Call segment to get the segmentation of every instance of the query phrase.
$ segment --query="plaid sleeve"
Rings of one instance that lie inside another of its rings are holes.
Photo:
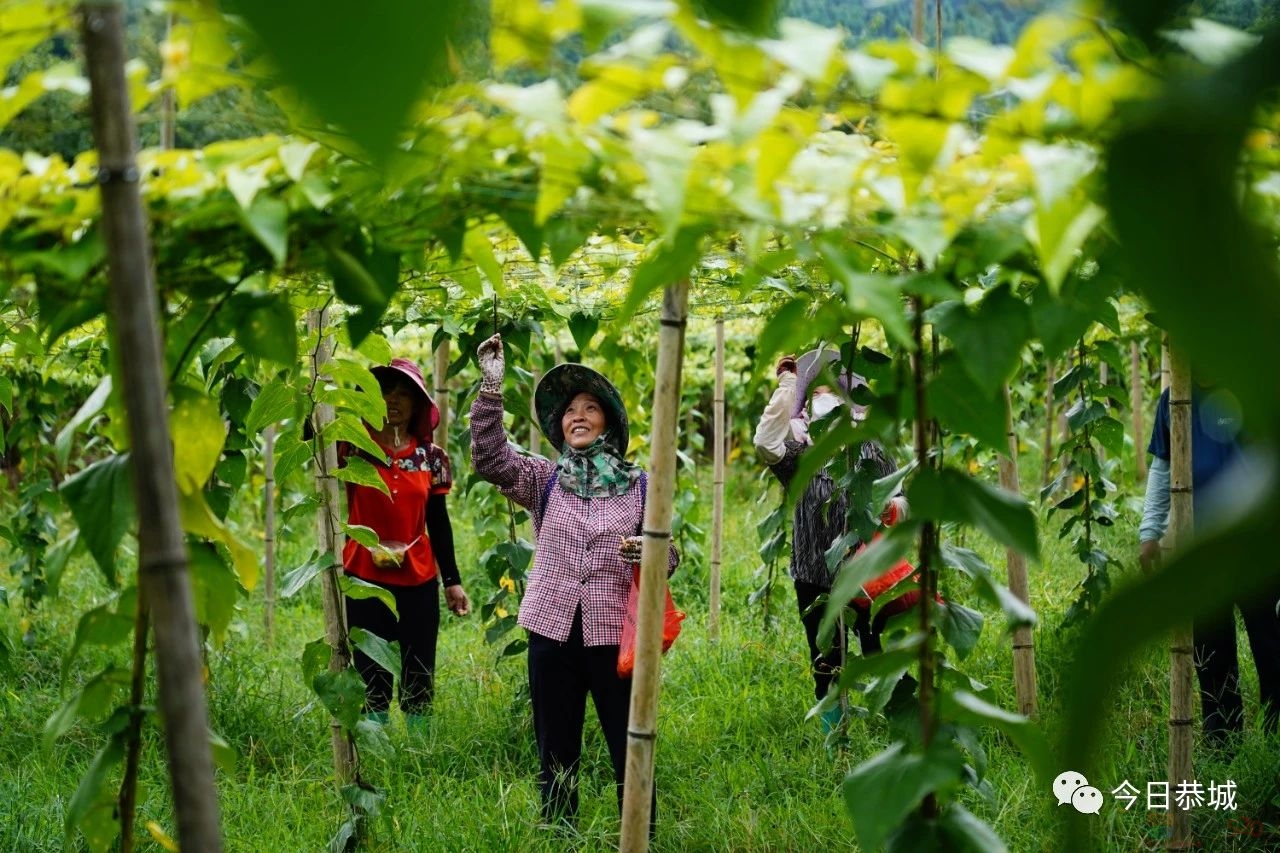
[[[471,444],[473,468],[480,477],[498,486],[501,492],[526,509],[533,510],[540,497],[542,489],[552,475],[554,464],[544,458],[525,455],[517,452],[509,442],[503,424],[503,399],[481,393],[476,396],[471,408]]]
[[[427,466],[431,473],[431,482],[430,495],[446,495],[451,490],[453,483],[453,478],[450,460],[444,449],[432,444],[426,448],[427,456]]]

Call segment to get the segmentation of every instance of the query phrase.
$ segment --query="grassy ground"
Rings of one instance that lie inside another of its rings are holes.
[[[745,467],[733,477],[726,518],[724,609],[720,644],[706,640],[705,568],[677,573],[673,594],[690,615],[680,642],[665,659],[658,746],[659,824],[654,850],[765,851],[856,849],[840,791],[844,773],[888,744],[884,720],[854,720],[847,749],[829,757],[814,720],[804,721],[812,697],[804,642],[786,579],[775,587],[772,622],[745,598],[758,585],[755,524],[767,509],[754,500],[760,484]],[[617,847],[618,820],[607,753],[589,715],[579,835],[567,839],[537,827],[536,761],[521,658],[498,663],[474,617],[447,620],[442,633],[437,705],[427,731],[408,733],[395,715],[390,728],[394,756],[368,759],[367,777],[388,792],[386,817],[374,826],[365,849],[381,851],[605,850]],[[311,701],[296,664],[303,645],[323,634],[318,601],[305,595],[280,606],[276,645],[264,642],[260,601],[248,600],[228,642],[211,656],[209,698],[213,725],[239,755],[234,771],[218,771],[227,850],[309,851],[322,849],[345,816],[333,786],[325,716]],[[0,851],[61,850],[64,814],[101,736],[80,725],[45,754],[40,746],[44,722],[59,706],[58,672],[77,614],[109,594],[90,567],[81,564],[66,580],[61,598],[35,614],[36,643],[18,655],[16,675],[0,676]],[[1143,798],[1128,813],[1108,795],[1102,813],[1092,818],[1065,812],[1008,743],[991,734],[982,742],[987,753],[986,794],[967,793],[963,800],[1016,851],[1056,851],[1060,820],[1094,821],[1099,850],[1152,849],[1163,830],[1161,813],[1147,814]],[[1202,850],[1280,850],[1280,745],[1250,732],[1231,755],[1197,754],[1196,773],[1201,782],[1233,780],[1237,787],[1237,812],[1198,809],[1196,823]],[[1126,779],[1141,789],[1165,776],[1166,654],[1155,648],[1137,657],[1104,725],[1103,777],[1090,780],[1106,793]],[[1036,635],[1042,728],[1055,736],[1063,707],[1059,681],[1073,653],[1073,634],[1057,629],[1082,569],[1061,543],[1046,533],[1046,560],[1032,568],[1032,600],[1043,618]],[[997,614],[989,613],[982,642],[961,668],[994,688],[1003,705],[1013,706],[1010,654]],[[139,823],[173,831],[159,739],[153,731],[146,747]],[[1130,518],[1107,531],[1101,547],[1131,561],[1134,523]],[[457,500],[453,509],[464,569],[475,557],[466,501]],[[304,559],[310,544],[297,540],[283,545],[284,565]],[[1246,701],[1256,700],[1256,681],[1246,652],[1243,657]],[[71,676],[80,680],[102,667],[104,659],[91,655]],[[0,609],[0,623],[15,637],[18,611]],[[969,533],[969,543],[999,567],[994,550]],[[947,593],[973,605],[970,591],[958,586]],[[146,838],[139,849],[161,849]],[[472,597],[484,590],[476,577]]]

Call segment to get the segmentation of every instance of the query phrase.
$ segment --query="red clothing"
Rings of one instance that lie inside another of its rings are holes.
[[[345,571],[367,581],[392,586],[415,586],[428,582],[437,576],[436,561],[426,531],[426,509],[429,496],[447,494],[453,484],[448,457],[442,449],[433,444],[422,445],[411,435],[409,445],[401,451],[380,459],[344,444],[339,449],[342,459],[355,454],[371,463],[391,493],[390,497],[371,487],[348,484],[348,524],[366,526],[377,532],[381,540],[412,544],[399,566],[380,567],[375,565],[369,549],[349,538],[342,555]]]

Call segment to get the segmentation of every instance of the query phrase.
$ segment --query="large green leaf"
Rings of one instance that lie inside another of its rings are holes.
[[[691,270],[701,257],[701,247],[704,230],[691,228],[682,228],[669,239],[665,239],[636,268],[627,297],[620,312],[622,318],[628,318],[657,290],[673,285],[678,281],[689,276]]]
[[[115,706],[117,699],[127,691],[130,683],[130,672],[109,665],[106,669],[87,679],[45,723],[42,738],[42,747],[46,756],[51,754],[56,741],[73,727],[79,719],[94,720],[103,717]],[[119,643],[129,634],[123,632],[118,639]]]
[[[941,547],[944,564],[963,573],[973,581],[980,596],[986,601],[1001,608],[1005,615],[1009,628],[1023,625],[1034,625],[1037,617],[1029,605],[1023,602],[1007,587],[995,581],[991,569],[975,551],[946,544]]]
[[[974,310],[970,310],[963,302],[955,301],[941,305],[931,311],[929,317],[954,345],[960,357],[959,362],[986,396],[994,397],[1020,366],[1022,350],[1030,333],[1029,312],[1024,302],[1016,297],[1008,286],[999,286],[987,292]]]
[[[280,433],[277,437],[275,448],[275,475],[278,482],[284,482],[296,471],[300,470],[312,457],[311,445],[301,439],[299,433],[296,429]]]
[[[251,405],[245,420],[245,432],[255,436],[267,426],[294,417],[298,402],[298,393],[285,378],[281,377],[272,380],[261,387],[257,396]]]
[[[326,248],[335,292],[345,303],[361,309],[348,318],[348,334],[353,346],[359,346],[365,337],[377,327],[389,302],[399,286],[399,254],[355,245],[346,248],[329,244]]]
[[[327,425],[323,432],[323,439],[332,442],[345,441],[371,454],[376,458],[385,458],[386,454],[370,436],[366,428],[360,420],[352,415],[343,412]]]
[[[355,599],[365,599],[374,598],[379,600],[390,610],[393,615],[398,615],[398,611],[395,598],[389,589],[383,586],[367,582],[352,575],[343,573],[338,575],[338,584],[340,592],[347,597]]]
[[[569,317],[568,324],[575,343],[581,353],[586,351],[599,326],[599,317],[579,311],[574,313]]]
[[[240,586],[236,575],[212,545],[197,545],[189,549],[189,570],[196,617],[199,624],[208,628],[215,644],[221,645],[225,640],[230,623],[235,614],[235,606],[240,594]]]
[[[941,834],[944,849],[953,853],[1007,853],[1008,848],[990,826],[957,803],[950,803],[938,821],[938,828]]]
[[[350,637],[353,644],[396,679],[400,678],[401,668],[401,657],[398,643],[390,642],[366,630],[359,628],[353,628],[350,632]]]
[[[957,359],[947,357],[936,375],[931,378],[926,393],[928,412],[950,431],[973,436],[989,448],[999,453],[1007,452],[1008,440],[1006,431],[1004,402],[998,392],[987,392],[980,388],[960,366]]]
[[[181,493],[179,499],[179,509],[182,526],[185,531],[224,545],[229,551],[235,571],[241,585],[247,590],[254,589],[260,575],[261,567],[257,553],[241,541],[239,537],[214,514],[207,501],[203,490],[190,493]]]
[[[201,491],[212,474],[222,451],[227,431],[218,402],[199,391],[180,386],[173,390],[174,404],[170,416],[170,434],[173,442],[174,468],[177,485],[183,494],[190,495]]]
[[[310,559],[305,563],[286,572],[281,579],[278,592],[279,598],[286,599],[295,595],[306,586],[323,571],[337,562],[332,553],[313,553]]]
[[[859,318],[873,318],[882,324],[886,333],[897,343],[907,347],[911,345],[911,335],[901,301],[903,279],[895,276],[862,273],[848,251],[833,238],[822,238],[814,244],[833,279],[842,285],[846,306]]]
[[[297,322],[295,314],[286,296],[282,294],[244,294],[234,303],[235,317],[235,339],[245,352],[290,368],[295,367],[297,360]]]
[[[1053,776],[1057,773],[1051,748],[1039,726],[1029,718],[998,707],[965,690],[943,693],[942,700],[947,714],[961,723],[993,727],[1011,740],[1019,748],[1030,763],[1032,769],[1044,787],[1048,787]]]
[[[958,657],[963,660],[973,651],[979,640],[984,621],[983,615],[979,612],[953,601],[948,601],[942,608],[942,634],[947,643],[954,648]]]
[[[288,251],[288,204],[281,199],[263,195],[258,195],[247,209],[241,208],[241,213],[247,229],[267,250],[279,267],[284,265]]]
[[[959,780],[964,762],[962,755],[947,742],[938,739],[925,754],[907,753],[901,743],[895,744],[852,770],[842,784],[846,807],[852,819],[859,843],[865,850],[877,850],[894,829],[916,808],[927,794]]]
[[[1001,543],[1035,559],[1040,558],[1035,517],[1027,501],[1022,497],[981,482],[953,469],[925,469],[918,471],[907,492],[915,516],[975,525]]]
[[[71,798],[64,819],[64,830],[68,848],[74,846],[72,842],[78,830],[83,833],[85,842],[91,851],[106,851],[117,840],[119,833],[118,817],[114,814],[116,802],[115,789],[111,783],[112,771],[124,760],[126,740],[124,731],[112,734],[94,757]]]
[[[336,478],[345,482],[372,488],[380,491],[390,499],[391,494],[387,485],[373,465],[363,458],[356,456],[351,456],[346,460],[346,464],[333,472]]]
[[[691,8],[696,14],[720,25],[758,35],[770,33],[775,28],[782,5],[781,0],[681,0],[681,5]]]
[[[113,587],[116,583],[116,551],[134,516],[129,465],[129,455],[124,453],[102,459],[63,481],[58,491],[70,510],[80,531],[80,536],[107,580]]]
[[[349,731],[355,728],[365,701],[365,685],[359,674],[351,667],[338,672],[324,671],[317,674],[312,681],[312,687],[326,709]]]
[[[381,424],[386,418],[386,408],[377,379],[368,368],[349,359],[335,358],[326,363],[326,370],[333,379],[347,386],[343,395],[333,396],[317,394],[317,399],[322,399],[326,402],[341,403],[351,410],[360,418],[370,424]]]
[[[317,675],[328,668],[333,658],[333,649],[324,638],[320,638],[306,644],[299,659],[299,664],[305,683],[312,683]]]
[[[372,15],[369,9],[338,0],[282,0],[266,3],[249,0],[229,0],[227,8],[243,17],[262,42],[284,79],[302,96],[323,119],[339,126],[378,162],[390,161],[399,131],[405,123],[412,106],[430,81],[441,82],[448,77],[448,44],[462,15],[476,13],[468,4],[443,0],[385,0]]]

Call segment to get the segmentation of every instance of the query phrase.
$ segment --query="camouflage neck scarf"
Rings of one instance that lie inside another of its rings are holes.
[[[566,490],[583,498],[611,497],[625,494],[639,478],[641,472],[637,465],[627,462],[607,443],[608,432],[601,434],[585,448],[575,449],[565,443],[557,465],[559,483]]]

